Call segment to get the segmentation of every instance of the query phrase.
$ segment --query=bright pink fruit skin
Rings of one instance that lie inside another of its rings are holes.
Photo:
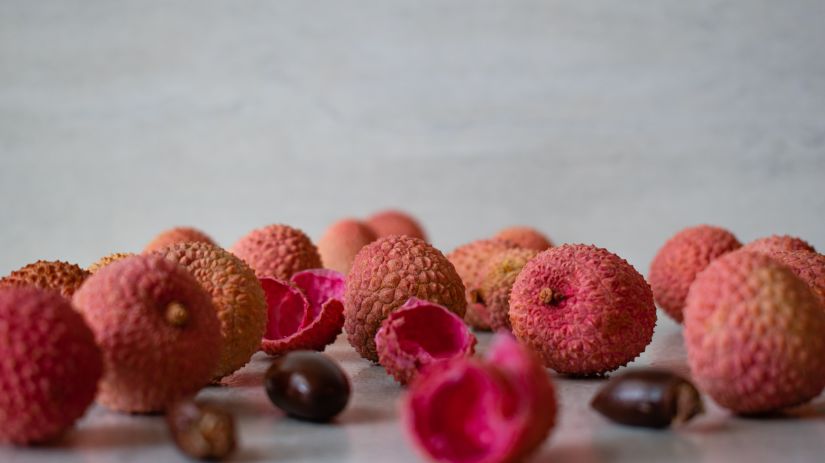
[[[407,384],[421,371],[437,363],[448,361],[457,357],[465,357],[473,354],[476,339],[462,319],[442,306],[412,297],[402,307],[390,314],[376,334],[375,341],[378,352],[379,363],[401,384]]]
[[[557,407],[554,388],[548,375],[531,353],[507,334],[496,334],[484,360],[462,357],[436,364],[425,370],[412,382],[409,392],[402,402],[402,419],[411,438],[421,452],[434,461],[454,463],[503,463],[520,461],[538,448],[554,426]]]
[[[249,265],[255,272],[258,278],[273,278],[287,281],[294,274],[300,271],[322,267],[320,256],[316,248],[307,235],[300,230],[286,225],[276,224],[253,230],[236,242],[230,251]]]
[[[83,319],[59,293],[30,287],[0,289],[0,418],[0,442],[19,444],[41,443],[58,437],[83,415],[94,399],[103,368],[101,352],[95,343],[93,334]]]
[[[643,277],[625,260],[607,250],[593,246],[566,244],[543,252],[528,262],[518,276],[513,286],[510,301],[510,317],[514,335],[542,357],[544,364],[562,374],[579,375],[598,375],[617,369],[637,357],[651,341],[656,319],[656,312],[651,291]]]
[[[681,323],[683,317],[682,313],[689,288],[698,273],[708,266],[711,261],[728,252],[740,248],[741,244],[733,234],[721,228],[707,225],[700,225],[684,229],[669,239],[657,253],[650,266],[649,279],[656,303],[673,319]]]
[[[222,346],[220,323],[210,296],[184,267],[158,254],[132,256],[110,264],[92,275],[74,295],[73,304],[86,318],[103,353],[105,370],[97,400],[113,410],[137,413],[160,412],[177,399],[194,394],[209,383],[218,363]],[[183,308],[185,314],[182,318],[173,317],[176,308]]]
[[[374,214],[365,221],[368,226],[374,231],[378,238],[395,235],[404,235],[421,239],[427,241],[427,234],[417,220],[408,214],[397,210],[387,210]]]
[[[720,257],[698,276],[690,290],[685,309],[685,341],[691,373],[700,388],[722,406],[740,414],[759,414],[805,403],[818,395],[825,385],[825,310],[810,288],[786,267],[766,256],[741,249]]]
[[[773,235],[755,240],[746,244],[743,248],[749,251],[765,254],[769,254],[780,251],[796,251],[801,250],[815,252],[814,247],[800,238],[787,235]]]

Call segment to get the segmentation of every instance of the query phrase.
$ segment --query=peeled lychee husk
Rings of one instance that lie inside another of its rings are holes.
[[[560,373],[578,376],[600,375],[625,365],[642,353],[651,340],[656,320],[656,311],[651,291],[646,281],[627,261],[604,249],[589,245],[566,244],[543,252],[527,263],[517,277],[510,296],[510,319],[515,336],[540,355],[545,365]]]
[[[349,271],[355,256],[362,247],[377,239],[376,233],[368,226],[362,222],[354,219],[343,219],[330,226],[318,242],[318,250],[324,267],[340,272],[346,275]]]
[[[88,267],[87,271],[91,273],[95,273],[102,268],[112,263],[134,255],[133,253],[125,253],[117,252],[102,257]]]
[[[713,260],[726,253],[740,248],[741,244],[731,232],[718,227],[707,225],[701,225],[683,229],[671,238],[659,249],[650,266],[649,280],[655,300],[659,307],[680,324],[683,318],[682,312],[689,289],[697,274],[706,268]]]
[[[247,364],[254,353],[258,351],[266,327],[267,307],[263,290],[251,268],[238,258],[224,249],[203,242],[186,242],[173,245],[158,252],[163,256],[178,263],[187,269],[210,295],[220,321],[223,346],[218,364],[213,376],[213,381],[217,381]]]
[[[825,313],[822,304],[808,286],[786,267],[765,255],[741,250],[722,256],[700,273],[691,287],[686,303],[684,337],[692,376],[702,390],[722,406],[739,414],[760,414],[802,404],[817,396],[825,386]]]
[[[345,328],[349,341],[362,357],[377,363],[378,359],[374,338],[377,331],[389,314],[400,307],[412,297],[436,303],[463,317],[466,306],[463,284],[454,267],[441,252],[421,239],[405,236],[389,236],[377,240],[361,249],[355,259],[346,280],[345,315]]]
[[[19,444],[34,444],[57,439],[83,415],[94,399],[103,368],[101,352],[95,342],[94,336],[81,315],[74,310],[68,300],[55,291],[29,287],[0,289],[0,385],[0,442]]]
[[[506,249],[496,254],[488,261],[482,274],[476,299],[485,305],[489,319],[489,323],[492,330],[502,330],[512,331],[509,315],[510,299],[510,292],[518,275],[529,260],[539,254],[537,250],[522,248]]]
[[[412,297],[400,308],[390,314],[382,324],[376,335],[375,339],[380,364],[401,384],[407,384],[421,371],[438,363],[473,355],[476,340],[463,319],[440,305]]]
[[[797,250],[793,251],[775,251],[765,254],[789,268],[794,274],[807,284],[819,298],[825,310],[825,255],[820,254],[813,251],[803,250]]]
[[[451,252],[447,256],[461,278],[465,288],[465,296],[467,300],[467,308],[465,316],[465,320],[469,325],[478,330],[490,330],[490,322],[486,306],[483,302],[478,299],[478,290],[480,286],[483,272],[490,258],[499,252],[509,249],[517,248],[516,244],[505,240],[493,238],[495,239],[486,239],[476,240],[458,247]]]
[[[744,245],[743,248],[749,251],[765,254],[770,254],[774,252],[785,251],[796,251],[801,250],[815,252],[814,247],[804,240],[800,238],[787,235],[772,235],[767,237],[759,238]]]
[[[386,210],[377,213],[367,218],[365,222],[376,234],[378,238],[395,235],[404,235],[421,239],[427,241],[427,235],[423,228],[417,220],[409,214],[398,210]]]
[[[271,278],[286,280],[299,271],[322,267],[321,259],[317,249],[308,236],[300,230],[286,225],[276,224],[253,230],[236,242],[230,250],[233,254],[245,261],[255,272],[258,278]]]
[[[514,226],[503,229],[493,237],[512,242],[520,247],[539,251],[543,251],[553,247],[553,243],[546,235],[534,228],[525,226]]]
[[[14,271],[7,276],[0,279],[0,287],[15,287],[32,286],[43,289],[50,289],[58,291],[65,297],[70,298],[83,283],[90,274],[77,265],[59,261],[48,261],[40,260]]]
[[[432,461],[463,463],[509,463],[522,461],[537,449],[547,437],[554,426],[557,409],[554,387],[547,373],[530,351],[518,343],[508,333],[495,335],[484,359],[459,357],[450,361],[437,364],[423,371],[412,383],[402,403],[402,418],[406,428],[417,449]]]
[[[106,266],[90,277],[73,297],[74,306],[85,316],[103,352],[105,372],[100,384],[99,402],[115,411],[145,413],[162,411],[177,399],[195,394],[212,379],[220,357],[222,341],[220,323],[210,296],[184,267],[159,255],[149,254],[129,257]]]
[[[212,238],[202,231],[191,227],[177,227],[165,231],[156,236],[144,249],[144,252],[150,252],[157,251],[178,243],[189,242],[201,242],[211,244],[217,246],[216,242]]]

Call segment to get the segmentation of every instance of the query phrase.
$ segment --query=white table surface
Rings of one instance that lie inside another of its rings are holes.
[[[446,250],[516,222],[536,225],[559,242],[596,243],[625,257],[643,273],[663,240],[682,227],[704,221],[729,227],[744,241],[773,233],[796,234],[825,250],[825,2],[752,0],[530,1],[198,1],[6,0],[0,6],[0,275],[37,259],[62,259],[85,265],[112,251],[138,251],[160,230],[175,225],[198,225],[226,246],[254,227],[280,221],[300,227],[317,239],[332,220],[392,206],[407,208],[422,219],[437,247]],[[825,453],[825,415],[820,405],[801,410],[795,418],[764,420],[736,419],[715,408],[689,428],[668,434],[610,426],[586,408],[599,381],[559,380],[562,420],[536,461],[820,461]],[[400,391],[379,369],[359,360],[341,339],[331,351],[354,378],[355,400],[336,427],[313,426],[284,419],[269,406],[257,381],[266,362],[260,358],[244,373],[240,387],[206,390],[238,408],[244,445],[240,461],[406,461],[414,458],[399,431],[393,408]],[[176,458],[158,418],[121,416],[95,408],[61,446],[34,450],[0,450],[0,461],[171,461]],[[662,317],[654,342],[641,362],[685,368],[678,330]]]

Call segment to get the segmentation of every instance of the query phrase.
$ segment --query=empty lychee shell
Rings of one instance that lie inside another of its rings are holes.
[[[403,306],[389,315],[377,333],[375,339],[380,364],[402,384],[406,384],[425,368],[437,363],[453,359],[472,355],[476,340],[462,319],[441,305],[411,297]]]
[[[343,309],[344,277],[338,272],[321,269],[312,269],[295,274],[290,283],[272,278],[261,278],[260,281],[265,293],[268,307],[268,318],[266,331],[260,349],[271,355],[278,355],[292,350],[307,349],[323,351],[326,346],[332,343],[341,332],[344,321]]]
[[[419,449],[433,461],[460,463],[492,463],[520,461],[536,449],[547,436],[555,423],[556,405],[554,388],[546,372],[535,357],[508,334],[500,333],[494,337],[485,359],[461,358],[437,364],[423,371],[413,382],[409,392],[402,403],[402,413],[407,430]]]

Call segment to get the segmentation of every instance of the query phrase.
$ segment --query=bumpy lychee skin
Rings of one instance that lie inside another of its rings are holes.
[[[510,298],[510,319],[515,336],[538,353],[546,365],[560,373],[581,376],[602,374],[617,369],[637,357],[651,341],[656,319],[656,311],[651,291],[643,277],[625,260],[607,250],[593,246],[577,244],[561,246],[544,251],[527,263],[519,274],[513,286]]]
[[[0,423],[0,442],[27,444],[45,442],[58,437],[83,415],[94,399],[103,368],[101,352],[95,343],[94,336],[84,320],[71,306],[69,301],[56,292],[32,287],[0,289]]]
[[[818,297],[823,304],[823,309],[825,309],[825,255],[806,250],[798,250],[796,251],[776,251],[766,254],[770,257],[789,268],[792,272],[809,286]]]
[[[515,248],[499,252],[490,259],[482,273],[481,281],[479,286],[477,299],[483,302],[487,309],[491,329],[495,331],[500,330],[512,331],[509,315],[510,299],[510,293],[517,277],[527,262],[540,253],[536,250],[523,248]]]
[[[74,306],[85,316],[103,352],[105,372],[100,385],[99,402],[114,410],[144,413],[162,411],[175,400],[195,393],[209,382],[215,371],[221,351],[220,323],[209,295],[185,268],[159,255],[151,254],[130,257],[106,266],[88,279],[73,298]]]
[[[497,238],[509,241],[521,247],[538,251],[543,251],[554,246],[552,241],[545,235],[534,228],[525,226],[514,226],[503,229],[494,236]]]
[[[517,248],[517,244],[501,239],[484,239],[473,241],[458,247],[446,256],[454,266],[464,284],[467,302],[467,307],[465,319],[469,325],[478,330],[490,330],[490,322],[486,305],[478,299],[478,290],[480,286],[483,272],[487,263],[491,257],[504,250]]]
[[[820,302],[809,287],[784,266],[766,256],[746,251],[737,251],[719,258],[697,277],[690,290],[685,309],[685,340],[690,368],[694,381],[721,406],[742,414],[759,414],[801,404],[817,396],[825,385],[825,312]]]
[[[189,227],[177,227],[165,231],[156,236],[144,249],[144,252],[150,252],[157,251],[178,243],[189,242],[201,242],[211,244],[217,246],[214,240],[205,233],[195,228]]]
[[[410,298],[414,297],[439,304],[463,318],[466,306],[463,284],[454,267],[441,252],[421,239],[405,236],[390,236],[379,239],[363,248],[356,257],[346,280],[345,309],[345,328],[349,341],[362,357],[377,363],[378,359],[374,338],[379,327],[389,314],[400,307]]]
[[[650,266],[649,279],[656,303],[673,319],[681,323],[683,317],[682,312],[689,289],[697,274],[706,268],[713,260],[726,253],[740,248],[741,244],[733,234],[722,228],[706,225],[700,225],[684,229],[669,239],[657,253]]]
[[[77,265],[59,261],[46,261],[40,260],[23,267],[0,279],[0,287],[17,287],[32,286],[43,289],[50,289],[58,291],[65,297],[70,298],[82,284],[90,274]]]
[[[376,233],[368,226],[362,222],[354,219],[343,219],[330,226],[318,242],[318,249],[324,267],[340,272],[346,275],[349,271],[355,256],[362,247],[377,239]]]
[[[383,237],[395,235],[405,235],[427,241],[426,232],[417,220],[407,213],[397,210],[385,210],[371,216],[366,220],[366,224],[376,233],[377,237]]]
[[[134,255],[133,253],[127,253],[117,252],[102,257],[90,265],[86,270],[91,273],[95,273],[102,268],[112,263]]]
[[[223,346],[218,364],[213,377],[214,382],[230,374],[247,364],[259,347],[266,328],[267,316],[267,307],[263,290],[254,273],[244,262],[224,249],[203,242],[187,242],[174,245],[159,252],[163,256],[178,263],[187,269],[210,295],[220,321]]]
[[[784,251],[791,251],[802,250],[815,252],[814,247],[800,238],[787,235],[774,235],[765,237],[747,243],[743,248],[749,251],[765,254],[769,254],[773,252]]]
[[[299,271],[322,267],[321,259],[317,249],[308,236],[300,230],[286,225],[275,224],[254,230],[243,237],[231,248],[231,252],[244,261],[254,270],[258,278],[271,278],[286,280]]]

